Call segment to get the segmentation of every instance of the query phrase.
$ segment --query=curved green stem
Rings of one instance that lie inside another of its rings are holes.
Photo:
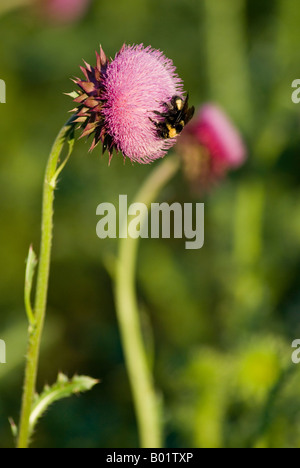
[[[73,128],[72,124],[74,117],[72,117],[65,125],[58,135],[50,154],[46,170],[44,182],[42,214],[41,244],[35,301],[33,316],[30,321],[29,332],[29,339],[26,366],[24,387],[23,391],[22,406],[18,437],[18,448],[28,448],[30,436],[29,423],[35,392],[36,381],[39,358],[41,338],[44,324],[46,308],[52,242],[53,220],[53,209],[54,193],[56,185],[57,177],[60,171],[58,167],[60,157],[64,144],[69,137]],[[67,160],[73,147],[70,143],[70,149]],[[66,161],[64,161],[60,167],[64,167]]]
[[[157,398],[142,336],[136,292],[136,268],[139,239],[128,238],[120,238],[119,254],[117,262],[115,291],[117,315],[119,324],[125,359],[132,391],[141,445],[144,448],[159,448],[162,444],[161,421],[158,398]],[[137,195],[135,200],[148,206],[155,200],[159,192],[174,175],[179,167],[179,160],[175,155],[164,160],[150,175]]]

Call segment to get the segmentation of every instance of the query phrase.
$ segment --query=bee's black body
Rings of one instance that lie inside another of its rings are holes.
[[[184,100],[178,96],[173,96],[173,97],[170,103],[164,103],[168,111],[160,113],[156,111],[155,114],[159,116],[162,120],[157,121],[153,121],[157,129],[158,135],[160,138],[167,139],[173,138],[180,134],[186,124],[191,120],[193,116],[195,111],[194,107],[188,108],[188,95]]]

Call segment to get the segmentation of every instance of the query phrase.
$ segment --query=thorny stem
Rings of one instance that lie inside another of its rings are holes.
[[[71,133],[73,128],[72,124],[74,117],[73,115],[70,120],[66,123],[59,133],[52,148],[47,165],[44,182],[42,214],[41,241],[39,264],[38,271],[36,292],[34,310],[34,321],[30,324],[28,332],[28,348],[26,360],[25,380],[24,385],[17,446],[19,448],[26,448],[29,446],[30,436],[29,423],[35,392],[41,340],[45,318],[49,278],[53,225],[53,209],[54,193],[59,172],[58,167],[61,153],[64,145]],[[64,161],[61,167],[63,167],[66,161]],[[70,152],[72,148],[70,144]]]

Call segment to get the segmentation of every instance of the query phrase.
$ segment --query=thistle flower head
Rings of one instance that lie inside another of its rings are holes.
[[[228,170],[237,168],[245,162],[247,153],[245,145],[238,131],[225,113],[217,106],[213,104],[205,104],[199,111],[194,121],[185,131],[180,140],[179,148],[184,160],[184,170],[194,189],[199,189],[201,185],[205,187],[217,180],[223,177]]]
[[[168,149],[176,143],[176,138],[162,138],[158,131],[158,124],[164,120],[164,115],[167,111],[174,96],[183,97],[183,86],[181,80],[176,73],[172,61],[166,58],[163,53],[150,47],[145,48],[142,44],[134,46],[123,46],[113,60],[109,61],[101,48],[100,54],[96,53],[97,63],[94,68],[85,62],[85,67],[81,67],[85,76],[84,80],[78,79],[74,80],[81,90],[76,93],[70,93],[77,105],[73,110],[77,115],[77,121],[83,129],[82,137],[93,135],[92,150],[101,142],[104,152],[107,148],[111,159],[114,150],[122,152],[124,156],[140,163],[148,163],[165,155]]]

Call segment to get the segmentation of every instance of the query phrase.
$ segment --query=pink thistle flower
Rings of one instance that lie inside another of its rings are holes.
[[[244,162],[246,158],[246,149],[244,144],[238,131],[231,122],[226,114],[218,107],[212,104],[206,104],[201,109],[194,124],[190,129],[190,133],[193,133],[200,144],[206,147],[209,151],[216,164],[220,164],[228,168],[235,168],[241,166]]]
[[[179,143],[179,149],[184,161],[184,169],[187,177],[196,189],[202,184],[204,187],[221,178],[225,175],[228,170],[238,168],[245,162],[247,154],[245,145],[238,131],[225,113],[217,106],[213,104],[205,104],[199,111],[193,123],[185,130]]]
[[[52,22],[59,23],[71,23],[76,21],[80,19],[86,12],[92,0],[38,0],[40,3],[40,8],[43,14],[46,18]]]
[[[176,73],[173,62],[165,57],[161,51],[141,45],[131,46],[124,45],[111,62],[108,61],[102,49],[97,54],[97,64],[95,68],[85,63],[86,68],[81,67],[86,80],[75,79],[75,83],[80,87],[80,92],[71,94],[78,107],[72,110],[77,113],[77,121],[84,130],[82,136],[94,135],[91,151],[101,142],[104,150],[108,149],[110,160],[114,150],[122,152],[124,156],[140,163],[148,163],[163,157],[166,153],[176,142],[177,136],[192,115],[192,109],[189,110],[189,117],[185,122],[181,121],[182,127],[172,127],[168,135],[158,130],[165,125],[166,113],[171,112],[172,104],[178,97],[178,102],[183,105],[183,83]]]

